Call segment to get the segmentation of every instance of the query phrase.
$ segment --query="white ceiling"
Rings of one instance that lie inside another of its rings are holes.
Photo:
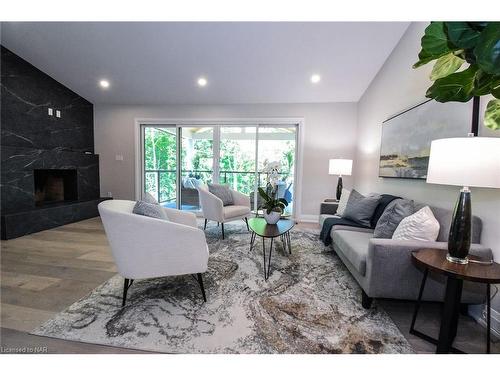
[[[123,104],[197,104],[319,102],[345,102],[358,101],[407,28],[409,23],[383,22],[279,23],[131,23],[127,22],[113,23],[33,23],[14,22],[2,23],[1,38],[2,44],[57,80],[94,103]],[[106,92],[97,85],[101,78],[109,79],[111,86]],[[321,75],[321,82],[315,86],[309,81],[313,72]],[[209,84],[203,88],[197,86],[196,81],[199,76],[205,76]]]

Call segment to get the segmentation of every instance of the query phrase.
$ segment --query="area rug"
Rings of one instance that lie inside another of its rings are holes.
[[[220,229],[213,225],[208,227],[206,233],[210,251],[209,266],[204,278],[208,301],[204,303],[197,282],[189,275],[135,281],[129,290],[127,304],[121,309],[123,278],[117,275],[98,287],[88,295],[36,329],[33,334],[75,341],[167,353],[412,353],[412,348],[389,317],[375,302],[369,311],[361,306],[361,291],[356,282],[330,247],[325,247],[319,240],[318,231],[293,228],[291,233],[292,255],[286,253],[280,241],[275,241],[270,278],[265,282],[264,277],[261,242],[249,253],[250,236],[244,225],[226,224],[226,240],[220,240]]]

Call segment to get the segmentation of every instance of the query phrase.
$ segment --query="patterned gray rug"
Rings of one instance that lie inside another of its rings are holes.
[[[190,275],[135,281],[130,289],[126,307],[121,309],[121,299],[123,280],[120,276],[113,277],[88,295],[35,330],[33,334],[76,341],[167,353],[412,353],[411,347],[386,313],[375,302],[371,310],[362,309],[360,288],[335,254],[318,240],[318,231],[294,229],[291,234],[293,255],[286,255],[279,241],[272,259],[272,273],[268,281],[264,281],[261,243],[249,253],[249,234],[244,226],[237,223],[226,225],[226,239],[222,242],[217,226],[207,227],[207,239],[210,250],[209,268],[204,278],[208,301],[204,303],[197,283]]]

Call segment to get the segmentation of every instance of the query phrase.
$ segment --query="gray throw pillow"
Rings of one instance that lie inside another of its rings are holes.
[[[146,203],[159,205],[159,203],[150,193],[146,193],[143,198],[142,201],[146,202]]]
[[[229,186],[225,185],[217,184],[208,184],[208,186],[209,192],[213,194],[222,200],[223,204],[223,206],[233,205],[234,203],[232,194],[230,189]]]
[[[154,218],[165,220],[169,220],[164,210],[159,204],[149,203],[145,201],[137,201],[133,209],[133,213]]]
[[[410,216],[415,212],[414,203],[412,200],[402,199],[397,199],[392,202],[388,205],[383,213],[379,219],[374,230],[374,238],[392,238],[394,232],[402,220],[406,217]]]
[[[363,226],[370,227],[372,217],[379,203],[380,197],[379,195],[371,195],[366,197],[361,194],[353,189],[351,193],[342,217],[353,221]]]

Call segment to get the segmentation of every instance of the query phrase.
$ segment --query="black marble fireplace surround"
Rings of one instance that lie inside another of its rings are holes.
[[[1,239],[8,239],[92,217],[97,216],[97,205],[101,200],[99,196],[99,156],[94,154],[93,125],[93,104],[50,77],[1,45],[1,208]],[[40,191],[40,185],[48,182],[50,186],[44,191]],[[55,116],[55,110],[60,110],[61,118]],[[53,116],[48,115],[48,108],[53,108]]]

